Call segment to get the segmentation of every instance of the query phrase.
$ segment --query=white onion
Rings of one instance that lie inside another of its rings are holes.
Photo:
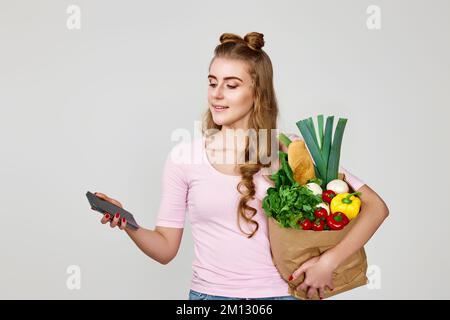
[[[345,193],[349,192],[349,188],[348,184],[344,181],[339,179],[336,179],[331,181],[326,185],[327,190],[331,190],[335,192],[337,194]]]
[[[317,183],[309,183],[305,185],[307,186],[306,187],[312,191],[315,195],[322,195],[323,190],[322,189]]]

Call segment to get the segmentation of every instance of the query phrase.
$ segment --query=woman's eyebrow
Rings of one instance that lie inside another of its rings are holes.
[[[233,76],[228,76],[230,77],[225,77],[222,79],[227,80],[232,79],[236,79],[242,82],[243,82],[243,80],[237,77]],[[211,78],[212,78],[217,80],[217,78],[213,75],[208,75],[208,79]]]

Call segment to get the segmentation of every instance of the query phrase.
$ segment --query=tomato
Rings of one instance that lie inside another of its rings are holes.
[[[310,230],[312,227],[312,222],[308,219],[304,219],[303,221],[298,224],[302,227],[303,230]]]
[[[323,231],[324,229],[325,221],[320,219],[318,219],[313,223],[312,228],[315,231]]]
[[[332,199],[336,196],[336,193],[332,190],[324,190],[322,194],[322,198],[324,202],[331,203]]]
[[[314,216],[317,218],[326,218],[328,215],[328,211],[324,208],[319,208],[321,209],[316,209],[315,213],[314,211]]]

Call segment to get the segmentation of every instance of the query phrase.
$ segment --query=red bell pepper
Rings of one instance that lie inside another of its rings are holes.
[[[342,213],[341,212],[342,218],[343,223],[344,221],[344,226],[348,224],[350,221],[346,214]]]
[[[348,218],[344,213],[340,212],[336,212],[327,217],[327,225],[333,230],[339,230],[343,229],[343,227],[349,223],[349,219]]]

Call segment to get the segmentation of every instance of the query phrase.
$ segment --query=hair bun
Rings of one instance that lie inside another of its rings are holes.
[[[225,33],[220,36],[220,41],[222,45],[222,43],[231,42],[244,42],[244,39],[243,39],[239,36],[235,34],[231,33]]]
[[[247,45],[251,48],[255,50],[261,50],[261,49],[264,45],[264,35],[261,33],[255,32],[251,32],[247,34],[246,34],[244,38],[243,38],[238,35],[231,33],[225,33],[220,36],[220,43],[222,44],[227,42],[242,43],[246,44]]]
[[[262,33],[254,32],[249,32],[244,38],[244,39],[248,44],[251,47],[256,50],[261,50],[265,43],[264,40],[264,36]]]

